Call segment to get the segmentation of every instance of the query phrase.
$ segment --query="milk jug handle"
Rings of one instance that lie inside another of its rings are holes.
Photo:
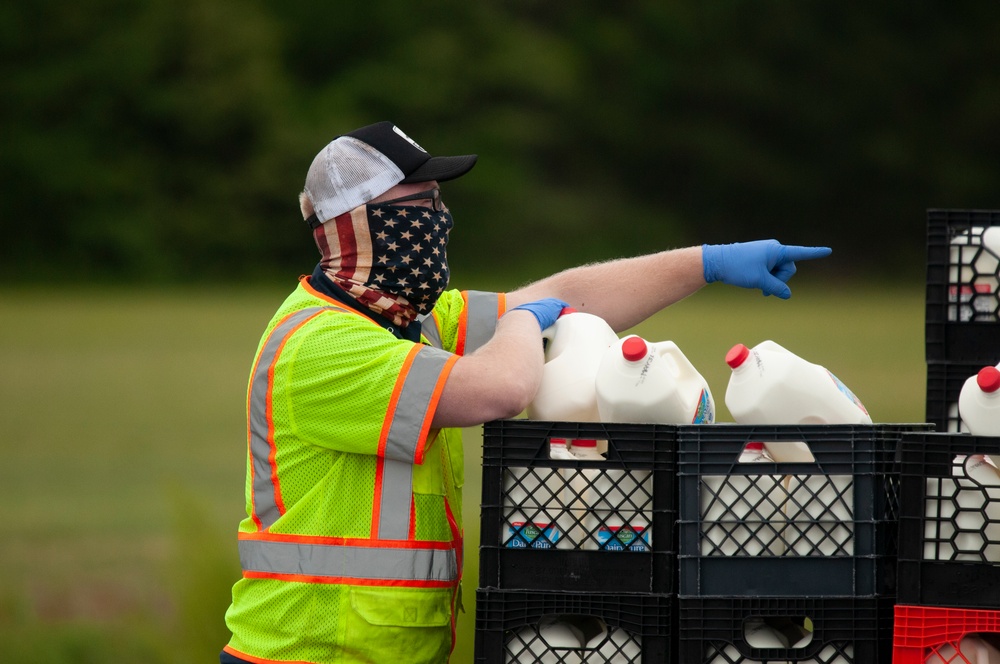
[[[674,342],[668,341],[657,342],[652,345],[657,354],[672,358],[681,375],[699,375],[696,369],[693,365]]]

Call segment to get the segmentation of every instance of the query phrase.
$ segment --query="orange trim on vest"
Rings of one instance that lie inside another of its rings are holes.
[[[458,525],[447,499],[445,497],[444,504],[447,520],[452,531],[453,541],[452,543],[455,549],[457,566],[457,578],[454,584],[454,589],[452,599],[451,622],[451,633],[452,639],[451,652],[453,652],[457,641],[457,617],[458,609],[457,604],[463,576],[463,567],[464,539],[462,530]]]
[[[451,581],[401,580],[386,580],[364,579],[349,577],[330,577],[295,574],[284,574],[268,572],[244,571],[242,577],[249,579],[265,579],[296,583],[346,585],[354,586],[426,588],[452,588],[455,584]]]
[[[467,293],[464,290],[461,294],[463,299],[464,305],[463,309],[459,317],[456,338],[456,348],[455,353],[460,356],[465,355],[465,347],[467,335],[469,306]]]
[[[385,454],[385,449],[398,402],[404,386],[406,378],[417,354],[424,346],[415,343],[408,353],[401,366],[386,410],[386,415],[384,419],[379,441],[377,456],[383,458]]]
[[[275,353],[272,361],[268,368],[268,386],[266,396],[267,441],[269,448],[268,461],[271,468],[271,482],[274,490],[275,502],[280,515],[284,515],[287,511],[283,501],[276,459],[275,429],[273,419],[273,397],[274,371],[277,363],[288,340],[303,326],[312,320],[316,316],[311,316],[290,330],[282,340]],[[272,329],[278,329],[287,316]]]
[[[376,539],[302,535],[277,533],[265,531],[250,533],[242,532],[237,535],[239,540],[254,540],[306,544],[338,546],[375,547],[389,549],[424,549],[447,550],[454,548],[454,543],[449,541],[425,540],[384,540]]]
[[[426,416],[421,429],[420,436],[420,441],[415,452],[414,464],[422,464],[424,460],[433,418],[439,403],[448,378],[451,372],[459,358],[459,355],[453,354],[446,362],[442,368],[438,378],[438,381],[433,392],[426,412]]]
[[[312,275],[308,275],[300,277],[300,283],[305,290],[311,295],[317,298],[327,302],[339,308],[342,312],[356,315],[370,322],[374,325],[381,327],[375,320],[361,312],[347,306],[338,300],[322,293],[312,287],[310,281]]]
[[[247,661],[253,664],[312,664],[308,662],[299,660],[273,660],[256,657],[239,651],[227,644],[223,649],[224,651],[233,656]]]

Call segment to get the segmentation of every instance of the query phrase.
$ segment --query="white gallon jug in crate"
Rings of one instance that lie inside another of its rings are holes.
[[[948,321],[997,321],[997,311],[998,267],[1000,256],[1000,226],[983,227],[975,226],[955,235],[950,241],[949,296]]]
[[[504,509],[506,520],[501,529],[501,540],[507,548],[573,548],[573,542],[566,537],[574,525],[572,516],[562,508],[569,501],[571,489],[565,482],[565,469],[532,468],[510,467],[504,477]],[[567,448],[566,439],[552,438],[549,442],[551,460],[571,460],[576,459]]]
[[[673,341],[650,343],[638,336],[631,335],[617,342],[606,351],[599,366],[596,378],[597,403],[601,422],[680,424],[712,424],[715,417],[715,403],[706,381]]]
[[[582,664],[580,649],[584,646],[581,632],[574,625],[554,619],[544,618],[537,627],[529,625],[521,629],[507,645],[507,656],[504,661],[511,663],[528,662],[535,664]]]
[[[584,654],[585,661],[604,662],[641,662],[642,648],[640,635],[631,635],[623,629],[606,629],[593,637],[587,642]]]
[[[583,543],[581,548],[611,551],[637,551],[648,552],[652,543],[649,518],[652,507],[652,479],[649,471],[610,469],[579,469],[576,476],[578,484],[574,484],[576,506],[572,513],[583,516],[580,522],[585,536],[575,540]],[[585,461],[606,461],[605,457],[597,450],[597,440],[574,439],[571,451],[576,458]]]
[[[955,456],[952,467],[953,479],[927,478],[926,483],[927,502],[925,532],[924,559],[932,559],[1000,563],[1000,471],[990,458],[982,454]]]
[[[996,366],[988,366],[983,368],[975,375],[968,378],[964,384],[959,397],[959,412],[962,423],[969,433],[980,436],[1000,437],[1000,363]],[[996,466],[1000,467],[1000,451],[989,456]]]
[[[706,531],[701,543],[701,555],[748,556],[766,555],[781,556],[787,549],[782,535],[786,524],[785,505],[787,498],[787,479],[779,475],[749,475],[733,474],[728,476],[707,476],[703,477],[704,489],[701,495],[701,509],[703,525]],[[748,442],[738,459],[739,463],[773,463],[774,459],[768,454],[762,442]]]
[[[597,316],[567,308],[554,324],[541,333],[546,344],[545,353],[545,363],[539,389],[527,410],[528,418],[535,420],[586,422],[598,422],[599,418],[595,388],[595,380],[600,362],[607,348],[618,341],[617,334],[604,320]]]
[[[732,371],[726,395],[726,403],[734,419],[741,424],[836,424],[869,425],[873,421],[862,403],[846,385],[824,367],[807,361],[768,339],[751,349],[741,344],[734,346],[727,355],[726,360]],[[790,551],[799,555],[849,555],[853,536],[853,498],[850,475],[788,475],[784,482],[790,496],[784,507],[788,526],[783,532]],[[781,463],[811,463],[816,461],[805,442],[765,442],[765,447],[775,461]]]

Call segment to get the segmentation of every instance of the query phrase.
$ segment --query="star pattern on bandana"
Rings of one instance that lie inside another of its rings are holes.
[[[375,261],[373,281],[390,289],[398,283],[397,293],[416,303],[437,297],[447,278],[447,266],[444,261],[451,222],[450,217],[442,213],[426,210],[416,210],[412,207],[401,207],[382,215],[383,209],[378,209],[379,215],[374,212],[369,218]]]

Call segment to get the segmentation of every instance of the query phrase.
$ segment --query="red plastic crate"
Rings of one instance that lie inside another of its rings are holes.
[[[1000,611],[988,610],[896,605],[894,615],[893,664],[925,664],[927,657],[935,653],[946,644],[955,648],[964,636],[971,633],[1000,633]],[[954,664],[967,664],[967,660],[958,654],[950,661]]]

